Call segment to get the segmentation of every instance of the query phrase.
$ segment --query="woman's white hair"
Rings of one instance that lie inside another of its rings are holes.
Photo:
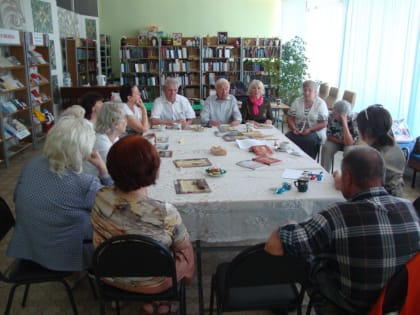
[[[125,118],[125,113],[123,112],[123,108],[121,103],[113,102],[106,102],[98,112],[96,122],[95,129],[97,133],[106,134],[113,132],[118,124]]]
[[[78,118],[76,117],[83,118],[85,115],[85,110],[82,106],[78,105],[72,105],[63,111],[59,117],[60,120],[63,117],[72,116]]]
[[[83,161],[89,158],[93,150],[95,139],[95,133],[93,129],[86,120],[80,117],[76,117],[72,115],[68,115],[60,118],[47,134],[46,140],[43,151],[44,156],[49,160],[50,170],[56,174],[63,175],[67,169],[79,173],[83,171]]]
[[[265,88],[263,82],[259,80],[255,79],[253,80],[249,83],[248,90],[248,94],[250,94],[250,92],[254,86],[260,86],[261,90],[261,93],[263,97],[265,94]]]

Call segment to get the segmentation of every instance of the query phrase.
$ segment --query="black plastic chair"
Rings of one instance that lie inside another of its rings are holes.
[[[288,256],[273,256],[264,251],[264,244],[258,244],[243,251],[239,254],[229,263],[222,263],[217,266],[216,272],[212,277],[211,285],[210,308],[210,315],[213,314],[214,297],[216,300],[217,315],[223,312],[253,310],[269,310],[282,311],[286,314],[289,309],[297,308],[297,314],[301,315],[301,306],[305,291],[307,278],[307,265],[306,261],[300,258]],[[300,288],[296,285],[300,283]]]
[[[175,260],[171,252],[158,242],[147,236],[127,234],[110,238],[97,247],[94,254],[92,266],[99,293],[100,307],[100,313],[105,315],[105,303],[111,301],[115,301],[117,314],[120,314],[119,301],[141,301],[149,303],[155,301],[179,301],[180,306],[179,308],[180,314],[186,315],[186,306],[184,281],[177,281],[175,264]],[[101,280],[105,277],[168,277],[172,279],[172,287],[163,292],[155,294],[149,294],[135,293],[119,289],[113,286],[108,285]]]
[[[50,270],[34,262],[21,259],[15,259],[10,265],[5,273],[0,272],[0,280],[10,284],[12,284],[9,294],[7,303],[4,314],[8,315],[10,312],[16,288],[21,285],[25,285],[25,289],[22,304],[23,308],[25,306],[29,290],[31,284],[51,282],[59,282],[64,285],[73,310],[73,313],[77,315],[78,313],[70,285],[66,282],[65,278],[73,274],[73,271],[56,271]],[[15,220],[9,206],[7,204],[0,196],[0,242],[15,224]]]

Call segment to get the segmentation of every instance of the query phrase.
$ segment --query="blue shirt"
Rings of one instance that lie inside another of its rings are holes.
[[[8,249],[7,254],[12,257],[30,260],[34,261],[50,269],[68,271],[78,271],[86,269],[90,264],[91,256],[93,249],[92,245],[83,244],[83,239],[92,239],[92,228],[90,220],[90,212],[95,200],[96,193],[102,186],[98,178],[89,174],[67,171],[61,176],[50,171],[48,159],[41,156],[31,159],[24,168],[18,180],[14,195],[14,199],[16,211],[16,225]],[[100,178],[102,182],[108,185],[112,184],[111,178],[107,176]]]

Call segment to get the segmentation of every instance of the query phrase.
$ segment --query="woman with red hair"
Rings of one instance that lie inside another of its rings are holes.
[[[94,232],[93,242],[96,247],[110,237],[126,234],[140,234],[153,238],[174,251],[176,260],[177,279],[184,279],[186,284],[191,282],[194,272],[194,255],[192,245],[189,239],[189,235],[176,208],[171,204],[148,197],[146,187],[155,184],[160,166],[160,157],[154,146],[147,140],[139,135],[129,135],[116,142],[111,148],[107,156],[107,166],[109,173],[114,181],[114,186],[98,191],[92,213],[92,221]],[[153,294],[161,292],[171,287],[171,279],[158,277],[144,279],[138,278],[133,279],[127,278],[112,279],[109,284],[128,291]],[[171,303],[161,303],[158,307],[158,314],[166,314],[171,312]],[[142,314],[153,314],[153,305],[145,304],[142,310]]]

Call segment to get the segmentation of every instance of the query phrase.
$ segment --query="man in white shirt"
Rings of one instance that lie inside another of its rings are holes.
[[[165,81],[163,88],[163,95],[155,99],[151,112],[151,125],[163,125],[172,126],[175,124],[181,124],[182,128],[184,128],[191,123],[196,116],[194,111],[188,99],[181,95],[177,94],[179,86],[179,82],[174,78],[168,77]]]
[[[231,126],[235,126],[241,123],[242,119],[242,116],[238,107],[237,101],[234,96],[229,94],[230,88],[230,83],[226,79],[222,78],[217,80],[215,85],[216,89],[216,95],[211,95],[206,99],[205,104],[200,116],[202,124],[213,126],[217,126],[221,124],[230,124]]]

